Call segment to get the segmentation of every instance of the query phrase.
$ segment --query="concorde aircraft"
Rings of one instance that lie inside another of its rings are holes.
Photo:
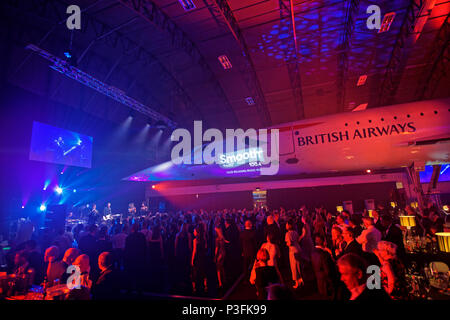
[[[426,163],[426,165],[450,163],[450,99],[437,99],[389,106],[358,111],[335,114],[277,125],[268,129],[279,129],[279,169],[276,176],[316,173],[354,172],[358,170],[393,169],[409,166],[414,162]],[[127,180],[142,181],[187,180],[232,177],[257,177],[262,174],[256,163],[239,163],[231,167],[218,164],[184,164],[176,165],[171,161],[143,170],[125,178]]]

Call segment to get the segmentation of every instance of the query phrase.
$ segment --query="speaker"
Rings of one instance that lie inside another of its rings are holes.
[[[65,226],[65,223],[67,207],[66,205],[48,205],[45,214],[45,220],[44,224],[46,228],[48,228],[53,231],[57,232],[61,230],[64,230]]]

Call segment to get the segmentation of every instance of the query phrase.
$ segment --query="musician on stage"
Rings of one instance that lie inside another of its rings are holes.
[[[89,214],[88,219],[88,224],[93,225],[91,224],[96,224],[99,217],[99,212],[96,208],[96,204],[92,204],[92,208]]]
[[[137,210],[134,204],[135,203],[130,203],[128,207],[128,216],[131,216],[133,218],[136,216]]]
[[[145,215],[146,216],[148,214],[149,210],[148,206],[146,205],[145,201],[143,201],[140,208],[140,214],[141,216]]]
[[[112,203],[108,202],[103,211],[103,216],[107,216],[112,214],[111,204]]]

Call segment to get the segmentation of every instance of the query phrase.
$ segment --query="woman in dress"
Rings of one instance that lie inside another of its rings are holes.
[[[285,241],[289,249],[289,258],[291,271],[292,275],[292,279],[294,282],[293,289],[297,288],[304,282],[301,275],[300,260],[300,255],[301,249],[298,241],[299,239],[298,233],[294,229],[292,221],[285,224],[287,231],[285,237]]]
[[[198,225],[194,230],[193,250],[191,259],[192,273],[193,287],[193,291],[199,293],[202,291],[201,289],[202,285],[206,292],[207,285],[206,271],[206,246],[205,237],[203,234],[202,229]]]
[[[224,238],[222,230],[220,227],[216,227],[215,230],[216,235],[215,244],[215,259],[218,281],[218,285],[220,289],[221,287],[222,289],[225,278],[224,259],[225,261],[225,243],[229,241]]]
[[[407,282],[405,278],[405,268],[396,255],[397,245],[391,242],[385,241],[378,242],[377,247],[374,251],[381,263],[381,282],[385,290],[393,300],[405,299],[408,295],[407,287],[408,288]]]
[[[272,233],[268,233],[266,238],[267,242],[263,243],[260,248],[261,249],[266,249],[269,254],[269,260],[267,261],[267,265],[270,266],[275,267],[276,270],[278,275],[281,280],[283,279],[280,272],[279,267],[279,260],[281,256],[280,250],[278,246],[275,242],[276,236]]]

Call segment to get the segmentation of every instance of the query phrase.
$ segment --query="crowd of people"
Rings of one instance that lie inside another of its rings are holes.
[[[26,240],[20,230],[11,242],[12,248],[6,258],[8,273],[27,276],[31,284],[42,285],[47,288],[70,281],[75,265],[80,272],[80,285],[69,292],[65,299],[119,299],[128,295],[155,292],[213,297],[221,297],[243,273],[243,281],[254,286],[258,299],[295,298],[295,292],[309,283],[314,283],[313,290],[321,299],[340,300],[391,299],[408,299],[408,286],[405,280],[405,266],[407,262],[402,230],[398,220],[399,210],[379,206],[370,213],[329,212],[323,208],[287,210],[281,208],[277,210],[222,210],[218,211],[196,210],[186,212],[150,213],[143,217],[131,217],[98,224],[93,223],[72,225],[54,234],[48,230],[42,233],[36,227]],[[430,238],[443,229],[446,217],[431,205],[420,213],[409,207],[404,208],[409,215],[415,215],[418,223],[415,231]],[[376,266],[380,270],[382,290],[371,290],[367,286],[368,268]],[[23,228],[31,227],[24,223]]]

